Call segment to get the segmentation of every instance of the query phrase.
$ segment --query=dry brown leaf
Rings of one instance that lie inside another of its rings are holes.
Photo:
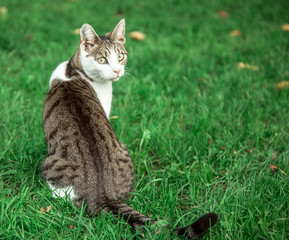
[[[228,12],[227,12],[223,10],[221,10],[221,12],[220,10],[218,14],[220,18],[228,18],[229,16]]]
[[[80,33],[80,28],[77,28],[73,30],[73,34],[75,35],[79,35]]]
[[[254,152],[255,148],[251,149],[250,150],[249,148],[248,153],[251,154]]]
[[[244,62],[238,62],[237,67],[240,69],[248,69],[256,71],[260,70],[259,69],[259,67],[257,66],[252,65],[243,63]]]
[[[287,22],[285,25],[284,23],[281,27],[283,31],[289,31],[289,25]]]
[[[235,37],[240,35],[243,33],[239,30],[235,30],[231,32],[230,31],[230,36],[233,37]]]
[[[273,174],[278,168],[276,165],[272,164],[270,164],[270,169]]]
[[[48,206],[46,210],[46,212],[49,212],[50,211],[52,207],[50,206]]]
[[[46,209],[42,207],[41,208],[40,212],[43,213],[47,212],[46,211]]]
[[[228,171],[224,172],[226,171],[222,171],[221,174],[224,175],[227,173],[228,173]]]
[[[40,213],[41,212],[42,213],[49,212],[50,211],[52,207],[50,206],[46,207],[48,208],[41,207]]]
[[[244,69],[246,68],[246,65],[242,62],[238,62],[237,66],[239,67],[237,68]]]
[[[282,81],[278,83],[277,86],[279,90],[281,90],[285,87],[289,87],[289,81]]]
[[[74,225],[72,224],[70,224],[69,227],[70,229],[74,229]]]
[[[128,36],[134,39],[139,41],[143,41],[145,38],[146,37],[144,33],[138,31],[135,31],[131,32],[127,35],[130,35]]]
[[[2,6],[1,8],[0,6],[0,15],[6,15],[8,13],[8,9],[6,7]]]

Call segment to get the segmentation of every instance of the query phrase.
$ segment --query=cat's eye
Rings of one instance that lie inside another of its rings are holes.
[[[124,54],[122,53],[121,52],[118,56],[118,61],[122,61],[124,58]]]
[[[98,58],[97,61],[99,64],[106,64],[107,63],[107,59],[104,57],[100,57],[102,58]]]

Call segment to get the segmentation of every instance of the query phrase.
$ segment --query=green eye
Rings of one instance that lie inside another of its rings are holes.
[[[118,56],[118,61],[122,61],[124,58],[124,54],[122,53],[121,52]]]
[[[99,64],[103,64],[107,63],[107,59],[104,57],[100,57],[102,58],[98,58],[97,60]]]

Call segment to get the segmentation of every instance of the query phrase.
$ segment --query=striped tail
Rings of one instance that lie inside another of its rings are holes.
[[[158,225],[158,221],[153,220],[146,216],[140,213],[122,201],[120,200],[112,200],[106,199],[105,203],[100,207],[108,212],[112,212],[115,216],[119,216],[123,217],[125,221],[126,221],[135,229],[143,225],[154,224]],[[217,223],[218,219],[218,215],[214,213],[209,213],[202,216],[196,221],[192,224],[185,227],[178,227],[174,229],[175,236],[182,236],[188,239],[196,239],[202,236],[209,228],[213,226]],[[163,227],[168,229],[171,227],[163,225]]]
[[[157,221],[152,220],[148,217],[140,213],[122,201],[120,200],[115,200],[105,199],[104,204],[101,205],[97,208],[101,208],[108,212],[112,212],[113,215],[123,217],[125,221],[126,221],[135,229],[143,225],[145,225],[150,223],[154,223]]]

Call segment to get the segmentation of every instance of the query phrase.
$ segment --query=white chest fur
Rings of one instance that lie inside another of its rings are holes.
[[[92,87],[95,91],[98,97],[108,119],[110,112],[111,108],[112,96],[112,82],[110,81],[102,83],[94,82],[87,80],[87,81]],[[50,87],[52,82],[55,79],[63,81],[67,81],[71,80],[66,76],[66,69],[68,61],[64,61],[66,62],[61,63],[53,72],[50,78]]]
[[[99,83],[95,82],[89,82],[91,86],[92,86],[96,93],[104,110],[107,117],[108,118],[109,118],[110,110],[111,110],[112,94],[112,82]]]

